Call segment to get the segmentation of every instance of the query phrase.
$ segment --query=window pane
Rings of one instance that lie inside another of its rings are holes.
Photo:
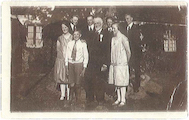
[[[31,47],[33,46],[33,39],[27,39],[26,46],[30,48]]]
[[[164,51],[167,52],[168,50],[168,48],[164,48]]]
[[[43,41],[41,40],[36,40],[36,48],[40,48],[43,47]]]
[[[170,53],[172,50],[173,52],[173,48],[169,48]]]
[[[29,39],[33,39],[33,33],[28,33],[28,37]]]
[[[174,40],[174,43],[173,50],[176,51],[176,40]]]
[[[167,52],[168,50],[168,41],[166,40],[164,40],[164,51]]]
[[[174,48],[174,51],[176,51],[176,45]]]
[[[28,32],[33,32],[34,26],[28,26]]]
[[[36,33],[36,39],[41,39],[42,34],[40,33]]]
[[[33,44],[33,39],[29,39],[28,38],[27,43],[32,44]]]
[[[36,28],[36,32],[42,32],[42,27],[41,26],[37,26]]]

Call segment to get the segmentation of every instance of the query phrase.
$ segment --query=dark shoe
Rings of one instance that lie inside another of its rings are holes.
[[[134,89],[134,92],[137,93],[139,92],[139,89]]]

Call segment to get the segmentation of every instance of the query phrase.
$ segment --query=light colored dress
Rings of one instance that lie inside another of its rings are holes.
[[[123,34],[119,32],[118,35],[118,37],[114,37],[112,38],[111,47],[111,63],[109,71],[109,84],[114,84],[116,86],[128,86],[129,82],[129,72],[128,61],[128,57],[130,57],[130,49],[128,39]]]
[[[57,43],[57,55],[54,68],[54,78],[57,84],[58,83],[69,83],[68,80],[68,79],[66,75],[65,63],[66,51],[68,42],[72,40],[72,35],[70,34],[67,40],[64,36],[65,35],[62,35],[58,38]]]

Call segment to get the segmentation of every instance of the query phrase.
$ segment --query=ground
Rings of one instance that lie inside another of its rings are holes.
[[[20,111],[25,112],[44,111],[42,112],[67,111],[99,111],[97,112],[104,111],[160,111],[165,111],[171,95],[174,88],[178,83],[178,79],[171,74],[161,73],[146,73],[144,74],[139,93],[132,93],[132,87],[129,87],[127,93],[127,104],[123,107],[119,108],[119,107],[112,106],[113,101],[114,103],[114,98],[106,95],[106,101],[103,105],[98,105],[95,101],[92,106],[88,107],[85,100],[85,92],[86,91],[82,90],[82,98],[83,104],[79,106],[73,105],[68,104],[68,101],[59,101],[60,95],[60,91],[54,88],[53,73],[53,68],[51,71],[43,74],[36,73],[34,74],[22,74],[12,77],[11,102],[11,111],[16,112]]]

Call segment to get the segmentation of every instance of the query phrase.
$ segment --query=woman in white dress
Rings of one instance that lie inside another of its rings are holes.
[[[65,95],[65,91],[67,88],[67,100],[69,100],[69,89],[68,85],[69,83],[66,73],[65,61],[67,45],[69,41],[70,42],[72,40],[72,36],[69,32],[69,27],[68,29],[69,24],[67,22],[63,22],[62,25],[61,24],[63,34],[62,35],[58,37],[57,44],[57,55],[54,68],[54,78],[56,82],[57,85],[60,85],[61,95],[60,100],[64,100],[66,96]]]
[[[112,25],[114,36],[112,39],[111,44],[111,62],[109,74],[109,84],[113,84],[116,86],[117,94],[118,98],[117,99],[113,104],[113,105],[124,106],[126,103],[126,97],[125,99],[126,93],[126,88],[129,84],[129,71],[128,62],[130,58],[131,54],[129,44],[128,38],[119,31],[119,24],[117,23],[115,23]]]

